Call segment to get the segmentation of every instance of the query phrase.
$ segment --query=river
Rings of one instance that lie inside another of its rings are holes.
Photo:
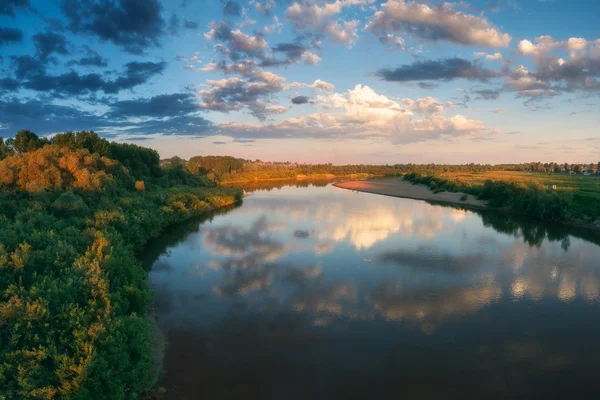
[[[175,227],[150,245],[143,257],[154,292],[158,324],[167,341],[162,382],[167,399],[238,399],[555,398],[591,397],[600,387],[600,238],[595,234],[489,212],[471,211],[424,202],[349,191],[323,184],[253,189],[242,204]]]

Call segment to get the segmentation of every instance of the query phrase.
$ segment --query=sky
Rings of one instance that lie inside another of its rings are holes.
[[[346,164],[427,163],[600,162],[600,2],[595,0],[473,0],[457,2],[394,0],[1,0],[0,9],[0,137],[10,138],[20,129],[29,129],[43,136],[67,131],[92,130],[109,139],[138,144],[158,150],[161,156],[230,155],[254,160]]]

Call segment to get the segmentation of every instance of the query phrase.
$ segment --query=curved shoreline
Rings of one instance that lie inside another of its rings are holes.
[[[428,187],[421,185],[415,185],[409,182],[398,180],[353,180],[333,183],[333,186],[343,189],[361,192],[383,195],[402,198],[406,198],[460,206],[465,208],[480,209],[492,209],[488,206],[486,201],[479,200],[474,196],[459,192],[444,192],[434,193]],[[465,195],[467,200],[461,200]]]

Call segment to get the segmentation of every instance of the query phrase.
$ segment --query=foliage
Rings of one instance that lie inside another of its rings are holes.
[[[45,138],[40,138],[34,133],[28,130],[21,130],[18,131],[12,144],[12,148],[15,152],[19,153],[23,153],[33,151],[40,148],[44,145],[50,142]]]
[[[241,199],[241,191],[235,189],[175,186],[163,175],[144,185],[145,195],[136,194],[132,173],[119,162],[104,155],[89,152],[89,148],[97,149],[93,135],[81,136],[92,140],[90,145],[78,145],[76,134],[60,136],[61,147],[55,144],[9,156],[0,162],[0,327],[0,399],[136,399],[151,388],[157,375],[157,366],[152,365],[154,326],[147,309],[151,296],[146,275],[135,254],[149,240],[158,236],[165,227]],[[121,155],[139,153],[138,161],[152,174],[155,151],[115,145],[125,151]]]
[[[136,191],[141,192],[145,192],[145,182],[143,181],[136,181],[135,183],[135,187]]]
[[[471,184],[458,180],[450,180],[432,175],[423,175],[414,172],[404,175],[404,179],[413,183],[426,185],[433,190],[439,191],[462,192],[472,194],[483,200],[487,200],[489,205],[495,207],[506,207],[520,213],[540,219],[555,221],[561,221],[571,217],[571,206],[573,199],[571,192],[560,192],[547,190],[544,186],[532,182],[526,185],[521,183],[494,180],[488,179],[482,185],[476,184]]]

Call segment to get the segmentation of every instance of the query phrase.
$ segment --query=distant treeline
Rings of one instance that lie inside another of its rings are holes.
[[[215,187],[211,182],[182,168],[161,168],[157,151],[133,145],[110,142],[91,132],[65,133],[46,140],[28,131],[20,131],[14,139],[0,142],[0,399],[136,399],[150,391],[161,372],[153,318],[148,314],[152,294],[147,283],[147,274],[135,256],[147,241],[160,235],[165,227],[241,199],[242,193],[238,189]]]

